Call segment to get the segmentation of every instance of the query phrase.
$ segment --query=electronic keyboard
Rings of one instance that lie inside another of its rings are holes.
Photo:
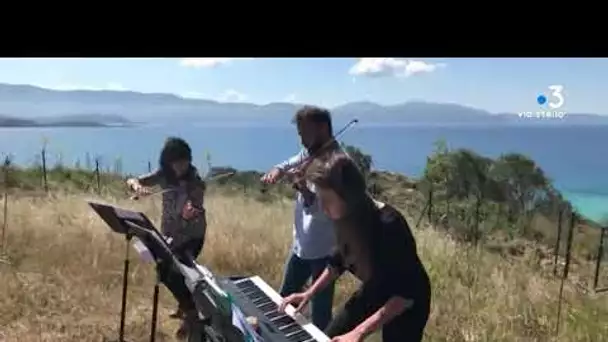
[[[181,272],[184,276],[186,285],[192,293],[196,305],[203,318],[206,312],[223,312],[222,316],[228,315],[246,317],[255,317],[257,321],[256,328],[249,326],[245,334],[256,335],[243,341],[274,342],[329,342],[331,339],[301,314],[295,312],[294,306],[288,305],[285,312],[278,312],[278,306],[283,298],[259,276],[245,277],[234,277],[218,279],[206,268],[196,263],[191,268],[177,261]],[[215,327],[216,331],[226,330],[221,327]]]
[[[247,277],[232,278],[224,282],[224,289],[231,294],[234,302],[245,315],[250,316],[255,316],[258,320],[258,326],[264,341],[291,342],[328,342],[330,340],[323,332],[310,322],[301,314],[295,312],[294,306],[288,305],[284,312],[278,312],[278,307],[282,300],[281,296],[259,276]]]

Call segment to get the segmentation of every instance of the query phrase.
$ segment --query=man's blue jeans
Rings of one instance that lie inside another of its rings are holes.
[[[301,292],[308,279],[312,277],[313,282],[318,278],[327,266],[330,257],[308,260],[297,257],[294,253],[290,253],[285,266],[283,281],[280,291],[280,296],[285,297],[294,293]],[[332,281],[326,288],[315,294],[311,300],[311,307],[312,323],[321,330],[325,329],[329,323],[332,317],[332,309],[335,281]]]

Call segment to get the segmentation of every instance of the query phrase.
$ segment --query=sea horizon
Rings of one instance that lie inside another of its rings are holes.
[[[604,172],[608,167],[608,161],[599,157],[600,146],[608,146],[608,126],[499,126],[453,125],[375,125],[357,125],[340,137],[340,141],[357,147],[373,157],[374,169],[399,173],[415,178],[420,177],[424,169],[426,158],[434,150],[434,143],[440,139],[445,140],[450,148],[468,148],[484,156],[497,157],[502,153],[515,152],[525,154],[538,163],[560,192],[587,218],[598,221],[608,217],[608,180]],[[212,166],[229,166],[239,170],[265,171],[284,159],[298,152],[301,147],[294,125],[251,125],[238,123],[157,124],[146,124],[129,127],[48,127],[0,128],[0,151],[2,155],[10,154],[18,166],[34,165],[45,140],[47,141],[47,162],[51,167],[61,160],[62,164],[73,167],[78,161],[83,168],[88,154],[90,164],[97,156],[101,157],[103,169],[114,170],[117,158],[121,160],[123,173],[136,174],[148,171],[148,162],[155,168],[158,152],[166,136],[175,135],[185,138],[192,146],[196,166],[203,169],[207,168],[206,155],[210,154]],[[334,130],[341,129],[338,122]]]

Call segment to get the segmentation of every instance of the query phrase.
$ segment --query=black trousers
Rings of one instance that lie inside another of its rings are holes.
[[[326,335],[331,338],[344,334],[352,330],[383,306],[389,298],[381,295],[374,286],[363,284],[359,290],[355,292],[325,330]],[[422,341],[425,327],[429,316],[430,308],[430,289],[414,299],[414,306],[392,320],[382,328],[382,342],[417,342]]]
[[[172,263],[159,263],[157,266],[157,270],[160,280],[169,290],[177,301],[181,309],[186,311],[195,309],[194,302],[191,294],[185,284],[185,280],[183,276]],[[200,253],[204,244],[204,237],[202,238],[195,238],[184,241],[172,249],[178,258],[179,259],[183,259],[189,257],[196,259]]]

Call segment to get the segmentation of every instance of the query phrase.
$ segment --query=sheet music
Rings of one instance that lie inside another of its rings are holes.
[[[143,262],[150,263],[155,262],[153,255],[145,245],[144,243],[140,241],[136,236],[135,238],[134,236],[132,245],[140,257]]]
[[[262,339],[255,331],[247,321],[246,318],[240,309],[233,304],[231,304],[232,314],[232,324],[242,332],[245,336],[245,342],[262,342]]]
[[[149,263],[156,262],[153,255],[143,242],[136,237],[133,237],[132,247],[135,249],[139,256],[141,260],[147,263]],[[164,239],[168,245],[170,245],[173,239],[172,237],[168,237],[164,235],[161,235]]]

